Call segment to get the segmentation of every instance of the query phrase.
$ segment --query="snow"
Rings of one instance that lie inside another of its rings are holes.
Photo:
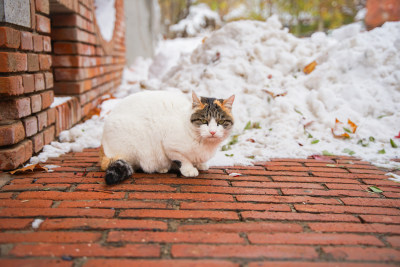
[[[182,36],[185,32],[187,36],[192,37],[200,33],[205,31],[205,28],[212,25],[207,25],[207,22],[215,23],[215,27],[221,24],[220,18],[218,13],[210,9],[207,4],[202,3],[200,4],[190,6],[188,16],[184,19],[179,21],[179,23],[174,25],[170,26],[170,31],[175,32],[178,36]]]
[[[42,219],[35,219],[32,223],[32,228],[35,229],[39,228],[39,226],[45,221]]]
[[[53,108],[62,104],[70,100],[72,98],[69,96],[65,96],[67,97],[54,97],[54,100],[51,106],[49,107],[52,108]]]
[[[334,30],[330,35],[318,32],[307,38],[297,38],[288,32],[274,15],[267,22],[247,21],[232,22],[204,38],[166,40],[162,43],[154,60],[140,58],[124,72],[124,81],[115,96],[120,97],[143,90],[180,90],[189,96],[193,89],[199,95],[222,98],[236,95],[233,111],[235,119],[234,138],[226,141],[224,151],[218,151],[215,157],[210,161],[210,165],[245,165],[274,158],[303,158],[314,154],[331,153],[337,155],[353,155],[381,167],[399,168],[400,164],[389,159],[399,158],[399,148],[391,147],[390,138],[400,147],[400,140],[395,138],[400,128],[400,22],[391,22],[366,33],[357,23]],[[120,99],[113,99],[102,103],[103,113],[59,135],[62,142],[53,142],[51,146],[45,146],[44,151],[34,160],[45,161],[48,156],[99,146],[104,118],[108,112]],[[349,133],[350,138],[338,138],[333,135],[332,129],[347,127],[349,119],[359,127],[354,133]],[[309,74],[302,73],[303,68],[313,61],[317,62],[316,69]],[[335,124],[336,118],[344,124]],[[250,127],[244,128],[251,121]]]
[[[108,42],[112,39],[113,35],[116,17],[115,2],[115,0],[95,0],[95,11],[96,21],[102,36],[104,40],[108,41]]]

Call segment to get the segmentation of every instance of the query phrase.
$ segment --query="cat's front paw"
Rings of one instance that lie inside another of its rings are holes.
[[[206,171],[210,168],[209,167],[207,163],[200,163],[196,165],[197,169],[201,171]]]
[[[156,172],[163,174],[161,173],[166,173],[170,170],[166,168],[164,169],[160,169]]]
[[[188,166],[182,166],[180,169],[181,174],[186,177],[195,177],[199,175],[199,173],[197,169],[195,167],[187,165]]]

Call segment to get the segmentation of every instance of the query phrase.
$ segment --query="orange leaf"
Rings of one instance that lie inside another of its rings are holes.
[[[353,122],[349,119],[348,118],[348,123],[350,126],[353,134],[354,133],[355,133],[357,129],[358,126]]]
[[[310,74],[313,70],[314,72],[315,66],[316,68],[317,63],[316,61],[313,61],[304,68],[303,71],[306,74]]]
[[[32,172],[37,171],[44,171],[48,172],[48,168],[44,167],[43,167],[39,164],[33,164],[35,165],[30,165],[25,167],[14,170],[9,172],[10,174],[23,173],[30,171]]]

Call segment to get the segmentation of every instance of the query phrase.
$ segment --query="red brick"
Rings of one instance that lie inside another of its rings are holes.
[[[333,183],[352,184],[361,184],[358,180],[354,179],[333,178],[317,177],[305,177],[285,176],[273,176],[273,180],[275,181],[288,182],[303,182],[308,183],[306,182],[313,183]]]
[[[53,87],[53,76],[52,72],[46,72],[44,73],[45,79],[45,85],[46,89],[49,89]]]
[[[93,242],[98,241],[101,237],[101,233],[92,233],[88,232],[84,233],[80,232],[61,232],[41,232],[19,233],[0,233],[0,243],[18,243],[27,242],[31,243],[35,242],[54,243],[78,243]]]
[[[55,108],[51,108],[47,110],[47,116],[48,120],[47,125],[51,125],[51,124],[55,123],[56,119],[55,114],[56,114],[56,110]]]
[[[217,194],[195,193],[160,193],[140,192],[136,192],[134,193],[130,193],[129,195],[129,199],[166,199],[185,200],[189,200],[210,201],[233,201],[233,197],[231,195]]]
[[[364,178],[369,179],[388,178],[383,175],[375,174],[364,174],[346,173],[339,173],[321,172],[313,172],[313,175],[318,177],[330,177],[335,178],[354,179],[362,179]]]
[[[78,43],[70,43],[56,42],[54,45],[54,53],[57,54],[72,54],[89,55],[93,55],[95,54],[95,50],[94,46]]]
[[[112,194],[99,192],[58,192],[23,192],[18,195],[18,199],[40,199],[63,200],[79,200],[100,199],[120,199],[124,198],[125,193],[119,192],[113,192]]]
[[[41,132],[39,132],[31,138],[33,145],[33,151],[34,153],[38,153],[43,147],[44,146],[43,133]]]
[[[375,261],[382,261],[380,262],[389,261],[393,262],[400,261],[400,255],[399,251],[391,248],[372,248],[350,247],[323,247],[322,249],[324,253],[328,254],[328,257],[338,260],[352,260]]]
[[[31,219],[6,219],[2,218],[1,220],[0,218],[0,229],[3,230],[17,230],[24,229],[31,225],[31,224],[33,220]]]
[[[273,233],[269,234],[257,233],[252,233],[248,234],[249,243],[258,244],[284,244],[307,245],[364,245],[385,246],[377,237],[368,235],[344,234],[330,234],[308,233]]]
[[[240,173],[244,175],[258,175],[271,176],[275,175],[294,176],[309,176],[308,172],[284,171],[277,171],[257,170],[242,170],[230,169],[226,171],[230,174],[231,173]]]
[[[180,205],[181,209],[196,209],[219,210],[253,210],[274,211],[291,211],[289,205],[281,204],[256,204],[252,203],[222,202],[182,202]]]
[[[52,50],[51,42],[51,38],[48,36],[43,36],[43,51],[46,52],[51,52]]]
[[[108,235],[107,242],[128,242],[151,243],[155,242],[158,243],[244,243],[244,239],[240,237],[238,233],[222,233],[214,232],[210,233],[202,232],[195,232],[191,233],[187,232],[147,232],[139,231],[141,232],[123,231],[111,231]]]
[[[41,208],[48,208],[52,206],[53,201],[49,200],[32,200],[28,201],[11,199],[5,199],[1,201],[0,200],[0,205],[1,207],[18,208],[30,208],[34,207]],[[3,189],[10,186],[16,186],[12,184],[11,185],[7,185],[3,187]]]
[[[125,184],[119,184],[112,187],[112,191],[169,191],[171,192],[176,191],[176,188],[166,185],[147,185]],[[76,189],[76,191],[83,191],[102,190],[109,190],[110,188],[104,184],[80,184]]]
[[[43,50],[43,37],[40,35],[33,35],[33,39],[34,51],[37,52],[42,52]]]
[[[385,233],[400,234],[400,225],[373,224],[348,223],[309,223],[309,227],[314,231],[319,232],[344,232],[365,233]]]
[[[371,206],[390,207],[399,207],[400,205],[400,199],[384,199],[366,198],[341,198],[341,199],[346,205],[365,206]]]
[[[50,23],[50,19],[44,16],[36,14],[36,28],[38,32],[45,33],[50,33],[51,31]]]
[[[400,193],[386,192],[384,192],[383,195],[388,198],[400,198]]]
[[[370,223],[379,223],[396,224],[400,224],[400,216],[391,216],[373,215],[360,215],[360,216],[363,220],[364,221]]]
[[[61,260],[37,259],[0,259],[0,266],[9,266],[30,267],[40,267],[47,266],[68,267],[72,267],[73,263],[72,261],[70,262],[65,261]]]
[[[46,126],[47,128],[47,113],[48,112],[44,111],[42,112],[41,112],[37,114],[36,115],[38,122],[38,131],[42,131]]]
[[[290,232],[294,233],[303,231],[303,229],[300,225],[293,223],[264,222],[241,222],[239,223],[224,223],[210,224],[184,225],[179,226],[178,229],[180,231],[198,231],[215,232],[213,231],[222,232],[261,232],[265,233],[286,232]]]
[[[387,242],[388,242],[394,247],[400,247],[400,236],[389,236],[391,237],[386,237]]]
[[[24,154],[25,152],[24,157],[24,162],[28,161],[32,156],[33,152],[33,144],[31,140],[27,140],[23,141],[24,143],[24,149],[25,147]]]
[[[23,118],[23,122],[25,130],[26,136],[28,137],[32,136],[38,132],[38,128],[37,117],[35,116],[31,116],[24,119]]]
[[[13,193],[0,193],[0,199],[10,199],[13,195]]]
[[[370,30],[376,27],[381,26],[384,22],[389,21],[396,21],[400,20],[400,3],[396,0],[370,0],[366,2],[366,6],[367,12],[365,18],[365,23],[368,30]]]
[[[120,212],[119,217],[126,217],[149,218],[162,218],[185,219],[198,219],[205,218],[203,219],[224,220],[237,220],[239,219],[238,215],[234,212],[226,211],[214,211],[192,210],[154,210],[139,209],[135,210],[124,210]]]
[[[239,264],[223,260],[179,260],[175,259],[159,260],[151,260],[117,259],[90,259],[85,263],[84,267],[96,267],[100,266],[105,267],[112,267],[116,266],[121,267],[143,267],[141,266],[150,267],[185,267],[189,266],[194,267],[199,267],[203,266],[212,267],[239,267]]]
[[[152,209],[153,208],[164,209],[167,207],[166,203],[154,202],[131,201],[104,200],[94,200],[90,201],[64,201],[58,206],[64,208],[71,207],[78,208],[88,208],[86,207],[95,208],[125,208],[127,209],[132,208],[130,209],[139,208],[148,208]]]
[[[37,94],[30,96],[31,100],[31,107],[32,113],[36,113],[40,111],[42,108],[42,100],[40,94]]]
[[[28,71],[31,72],[39,71],[39,56],[36,54],[31,53],[27,54],[27,57]]]
[[[0,47],[5,48],[19,48],[21,40],[20,36],[20,32],[11,28],[7,27],[0,27]]]
[[[135,183],[138,184],[169,184],[180,185],[184,184],[191,185],[202,185],[225,186],[229,186],[228,182],[226,181],[214,180],[192,179],[180,178],[181,179],[173,178],[169,178],[165,177],[161,178],[137,178],[135,173]]]
[[[320,196],[335,196],[340,197],[344,196],[357,197],[380,197],[378,196],[380,195],[365,191],[342,190],[325,190],[303,189],[290,189],[282,188],[282,191],[283,195],[299,195]]]
[[[44,77],[42,73],[36,73],[38,74],[34,74],[35,82],[35,91],[40,91],[45,89],[45,84]]]
[[[23,82],[24,92],[26,93],[30,93],[35,91],[35,86],[34,75],[30,74],[25,74],[21,77],[23,77]]]
[[[15,72],[26,71],[27,69],[27,55],[22,53],[8,52],[0,52],[0,72]]]
[[[40,70],[50,70],[52,65],[52,59],[51,55],[44,55],[40,54],[39,57],[40,66]]]
[[[360,263],[333,262],[325,262],[327,261],[319,262],[311,262],[289,261],[264,261],[262,262],[253,262],[249,264],[248,263],[248,267],[398,267],[395,265],[389,264],[367,263],[366,262]]]
[[[148,230],[167,230],[168,226],[166,222],[149,220],[140,220],[122,219],[124,220],[116,219],[104,219],[98,218],[94,219],[88,218],[63,218],[61,219],[47,219],[41,224],[40,229],[43,230],[49,230],[72,229],[125,229]]]
[[[209,192],[216,193],[237,194],[252,194],[271,195],[277,195],[278,191],[274,189],[267,189],[251,188],[225,187],[203,186],[182,186],[181,188],[181,192]]]
[[[15,144],[21,141],[25,138],[25,131],[22,122],[18,121],[11,124],[1,125],[0,126],[0,146],[3,146]]]
[[[24,89],[22,83],[22,76],[10,76],[6,77],[0,77],[0,95],[2,94],[10,96],[23,94],[24,93]]]
[[[400,215],[400,210],[393,208],[369,207],[349,206],[323,205],[305,205],[295,204],[294,206],[296,210],[301,212],[322,213],[337,213],[360,214],[371,214],[392,215]]]
[[[322,204],[339,204],[339,201],[335,199],[322,198],[318,197],[298,196],[270,196],[250,195],[239,195],[235,197],[239,201],[257,202],[284,203],[301,203]]]
[[[36,11],[39,12],[46,14],[49,14],[50,11],[49,0],[36,0],[35,3]]]
[[[206,258],[258,258],[262,257],[273,258],[280,258],[289,259],[293,258],[312,259],[318,258],[318,255],[314,248],[302,246],[283,246],[273,245],[267,246],[245,245],[191,245],[177,244],[172,246],[171,253],[174,258],[183,257]]]
[[[41,243],[43,244],[26,245],[18,244],[11,250],[10,254],[17,256],[25,256],[27,253],[32,256],[56,256],[60,257],[64,255],[68,255],[74,257],[94,257],[98,256],[103,257],[159,257],[160,253],[160,248],[158,245],[128,244],[123,246],[117,247],[102,246],[96,243],[89,246],[86,244],[53,244]]]
[[[42,103],[42,109],[46,109],[46,108],[50,107],[54,100],[54,94],[53,90],[48,90],[46,91],[41,93]]]
[[[50,127],[46,129],[45,128],[44,135],[44,145],[50,144],[54,139],[55,137],[55,128],[56,127],[52,126]]]
[[[30,184],[32,183],[24,184],[16,184],[12,184],[3,186],[2,190],[7,191],[30,191],[49,190],[65,190],[67,189],[72,185],[68,184],[36,184],[38,183]]]
[[[19,209],[11,208],[4,208],[0,210],[0,215],[3,217],[36,217],[40,216],[49,217],[84,217],[105,218],[109,218],[114,216],[114,210],[106,209],[97,209],[93,210],[89,209],[67,208],[17,208]],[[38,194],[48,193],[47,191],[45,192],[24,192],[20,194],[27,193],[40,193]]]
[[[350,222],[359,222],[359,219],[354,216],[350,215],[336,214],[315,214],[305,213],[283,212],[268,212],[248,211],[244,211],[240,213],[244,219],[260,219],[275,220],[279,220],[310,221],[327,221]]]
[[[232,182],[232,186],[243,187],[251,187],[272,188],[306,188],[325,189],[322,185],[314,183],[296,183],[276,182]]]
[[[21,50],[33,50],[33,44],[32,33],[23,31],[21,33]]]
[[[0,104],[0,120],[10,120],[17,119],[30,115],[31,113],[30,98],[28,97],[25,97],[21,98],[15,98],[5,101],[1,101]]]

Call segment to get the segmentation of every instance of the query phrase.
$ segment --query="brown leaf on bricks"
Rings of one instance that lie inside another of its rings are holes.
[[[39,171],[43,171],[48,172],[48,168],[44,167],[39,164],[33,164],[35,165],[30,165],[25,167],[14,170],[9,172],[11,174],[16,174],[30,172]]]
[[[313,70],[314,72],[315,66],[316,68],[317,63],[316,61],[313,61],[304,68],[303,71],[306,74],[310,74]]]

